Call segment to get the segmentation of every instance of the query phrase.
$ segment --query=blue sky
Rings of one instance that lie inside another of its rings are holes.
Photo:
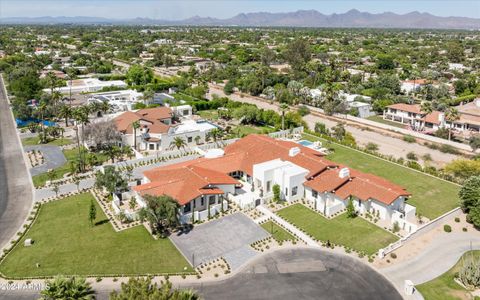
[[[376,0],[372,1],[352,0],[312,0],[308,1],[294,0],[185,0],[95,0],[0,0],[0,17],[25,17],[48,16],[98,16],[112,18],[125,18],[144,17],[175,20],[186,18],[196,15],[204,17],[228,18],[242,12],[256,12],[260,11],[277,12],[288,12],[303,9],[314,9],[326,14],[341,13],[353,8],[363,11],[377,13],[388,11],[399,13],[405,13],[413,11],[427,12],[441,16],[462,16],[480,18],[480,0],[457,0],[432,0],[428,1],[418,0]]]

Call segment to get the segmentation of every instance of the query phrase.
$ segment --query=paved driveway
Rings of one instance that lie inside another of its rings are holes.
[[[46,173],[50,169],[54,169],[63,166],[67,161],[64,155],[62,150],[60,146],[46,145],[36,145],[32,146],[25,146],[24,149],[26,151],[37,150],[41,151],[44,158],[44,164],[31,168],[30,171],[31,175],[34,176],[39,174]]]
[[[254,242],[269,236],[266,231],[242,213],[236,213],[207,223],[195,226],[190,232],[176,235],[170,237],[173,242],[191,264],[195,266],[219,257],[224,257],[227,261],[232,269],[235,270],[248,261],[256,256],[259,253],[252,249],[249,245]]]

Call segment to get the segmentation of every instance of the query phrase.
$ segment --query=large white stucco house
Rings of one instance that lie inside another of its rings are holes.
[[[142,198],[146,195],[168,195],[177,200],[181,207],[179,213],[183,223],[205,219],[227,208],[230,201],[235,203],[243,209],[250,208],[269,202],[273,197],[273,186],[278,185],[280,189],[280,198],[288,202],[305,199],[320,213],[329,217],[345,209],[350,198],[359,213],[371,213],[387,224],[398,222],[400,227],[408,232],[416,231],[415,207],[406,203],[409,193],[403,188],[377,176],[360,172],[328,161],[320,152],[292,141],[279,140],[266,136],[252,134],[225,147],[223,151],[218,150],[215,155],[211,155],[185,162],[158,168],[144,172],[143,184],[133,188],[141,207],[146,205]]]

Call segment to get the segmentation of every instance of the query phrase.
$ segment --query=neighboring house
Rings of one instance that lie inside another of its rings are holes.
[[[145,206],[144,195],[159,196],[165,194],[177,200],[181,207],[179,212],[181,221],[185,223],[195,220],[203,220],[226,208],[228,204],[227,199],[234,202],[242,208],[250,208],[269,202],[273,197],[274,186],[278,185],[280,189],[280,198],[288,202],[304,199],[313,204],[316,210],[325,215],[330,216],[345,209],[350,198],[358,211],[362,213],[369,212],[388,223],[398,222],[401,228],[409,232],[416,230],[415,208],[405,203],[410,194],[405,189],[377,176],[356,171],[326,160],[321,153],[292,141],[278,140],[262,135],[251,134],[225,147],[223,151],[217,149],[215,154],[189,161],[158,168],[144,172],[143,184],[133,187],[140,206]]]
[[[417,79],[413,80],[406,80],[401,82],[401,91],[406,94],[414,92],[418,92],[422,86],[424,86],[428,84],[428,81],[425,79]]]
[[[137,149],[142,151],[149,150],[153,151],[160,150],[164,150],[170,148],[173,140],[177,137],[182,138],[185,142],[185,146],[194,146],[200,143],[204,143],[209,132],[217,126],[207,122],[196,121],[189,118],[192,116],[192,107],[187,105],[177,107],[160,107],[143,109],[136,111],[128,111],[114,118],[117,128],[122,134],[122,139],[125,144],[133,146],[135,141],[134,134],[133,123],[138,121],[141,127],[136,130],[136,136]]]
[[[123,81],[119,80],[109,81],[102,81],[97,78],[86,78],[88,79],[67,80],[66,82],[67,86],[61,87],[54,89],[63,94],[73,93],[76,94],[81,93],[96,92],[101,90],[104,88],[108,87],[127,88],[127,84]],[[42,91],[49,93],[51,89],[46,88]]]
[[[433,111],[432,113],[426,114],[421,111],[421,106],[417,104],[412,104],[399,103],[387,106],[383,114],[383,119],[392,121],[408,125],[413,129],[419,131],[435,131],[440,128],[444,126],[444,114],[437,111]]]
[[[372,110],[371,101],[371,97],[355,94],[350,94],[340,91],[338,96],[345,100],[347,110],[353,109],[357,109],[358,113],[358,117],[363,118],[367,118],[375,114]],[[324,97],[322,89],[310,89],[310,96],[316,101],[321,101],[322,97]]]
[[[480,98],[478,98],[473,101],[456,107],[460,116],[459,120],[452,123],[445,119],[445,113],[438,111],[434,111],[428,115],[422,112],[419,104],[405,104],[401,103],[390,105],[384,110],[383,119],[410,125],[414,130],[425,131],[435,131],[442,127],[451,128],[455,131],[470,134],[472,134],[480,132]]]
[[[108,102],[110,105],[113,111],[117,112],[120,111],[130,111],[135,103],[142,102],[143,100],[143,93],[137,92],[136,90],[132,90],[127,90],[115,91],[99,93],[91,94],[88,100],[89,103],[96,102]]]

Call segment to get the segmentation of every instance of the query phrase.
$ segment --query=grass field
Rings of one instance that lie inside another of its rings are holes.
[[[73,149],[67,149],[63,150],[63,152],[67,161],[64,165],[55,169],[55,179],[61,179],[67,173],[71,172],[70,165],[70,161],[78,161],[78,147]],[[39,187],[44,185],[48,179],[47,172],[42,174],[36,175],[32,177],[33,183],[35,187]],[[97,154],[97,157],[100,163],[108,160],[107,156],[103,154]]]
[[[59,146],[68,145],[74,142],[71,139],[67,138],[60,138],[51,141],[43,145],[54,145]],[[28,138],[24,138],[21,140],[23,145],[26,146],[35,145],[39,145],[39,138],[37,137],[26,137]]]
[[[462,264],[460,259],[455,266],[445,273],[435,279],[423,284],[416,286],[416,287],[421,293],[425,300],[434,300],[438,299],[447,300],[455,300],[472,299],[469,292],[462,287],[454,281],[455,274],[460,270]],[[480,259],[480,251],[466,252],[463,257],[469,257],[473,254],[476,259]]]
[[[327,158],[335,162],[343,164],[355,169],[382,177],[391,181],[407,189],[412,195],[407,202],[417,208],[417,212],[426,217],[432,219],[441,215],[446,212],[451,210],[459,205],[458,192],[460,188],[456,185],[415,171],[369,155],[349,148],[334,144],[327,144],[324,140],[308,135],[304,135],[304,138],[310,140],[320,140],[329,148],[333,148],[334,152],[328,155]]]
[[[93,197],[89,192],[43,205],[37,219],[29,231],[13,251],[0,265],[0,271],[5,275],[10,277],[33,276],[47,276],[61,274],[71,275],[104,274],[135,274],[177,272],[192,271],[191,267],[169,239],[154,240],[143,226],[139,226],[119,232],[114,231],[111,224],[95,201],[97,209],[97,225],[92,227],[88,219],[89,206]],[[26,238],[33,238],[34,244],[29,247],[24,247],[23,243]],[[41,267],[36,267],[37,262]]]
[[[204,110],[202,111],[197,111],[197,114],[203,118],[206,119],[210,120],[214,120],[215,121],[219,119],[218,112],[218,110]]]
[[[395,235],[359,217],[353,218],[347,218],[345,213],[338,216],[332,219],[328,219],[301,204],[295,204],[277,212],[277,214],[292,224],[306,231],[308,234],[321,241],[329,241],[333,243],[343,245],[353,249],[361,251],[369,255],[376,253],[378,249],[385,247],[398,239]]]
[[[295,240],[295,237],[278,225],[275,222],[271,221],[267,221],[260,226],[265,229],[267,232],[271,234],[274,239],[278,242],[288,241],[288,240],[292,241]]]
[[[373,121],[384,124],[392,126],[399,128],[404,128],[407,126],[404,124],[402,124],[388,120],[384,120],[382,116],[378,115],[374,115],[374,116],[369,117],[366,119]]]

